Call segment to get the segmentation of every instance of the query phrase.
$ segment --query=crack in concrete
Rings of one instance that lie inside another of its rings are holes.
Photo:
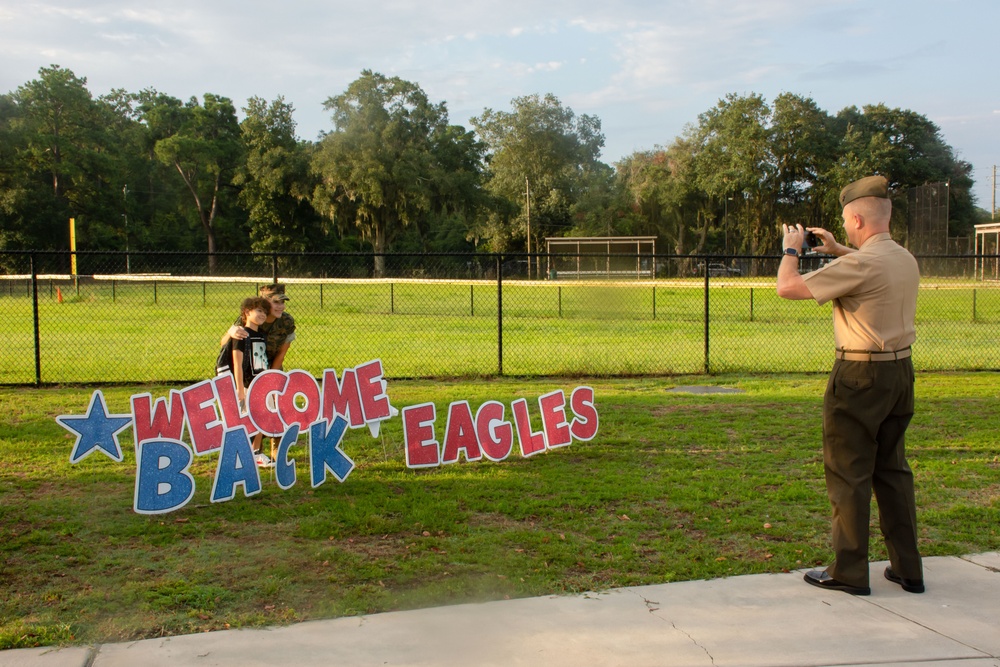
[[[988,571],[996,573],[1000,573],[1000,569],[974,561],[964,556],[959,556],[958,559],[984,569]]]
[[[660,608],[658,602],[650,600],[640,595],[649,613],[663,621],[670,624],[673,629],[682,634],[695,646],[702,650],[708,658],[712,665],[716,664],[713,656],[707,648],[697,640],[694,636],[677,626],[675,622],[656,613]]]

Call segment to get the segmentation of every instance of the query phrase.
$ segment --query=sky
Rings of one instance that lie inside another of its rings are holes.
[[[160,3],[117,0],[0,0],[0,94],[36,79],[40,68],[56,64],[85,78],[94,97],[118,88],[133,92],[148,88],[185,100],[211,93],[231,98],[239,111],[254,96],[270,101],[280,97],[293,106],[299,137],[310,140],[334,128],[322,103],[339,94],[366,69],[417,83],[434,103],[445,102],[451,122],[471,129],[470,119],[486,110],[509,111],[514,97],[551,93],[575,113],[599,117],[606,140],[602,160],[611,164],[636,151],[666,146],[727,94],[760,94],[770,103],[782,92],[808,97],[831,115],[847,107],[881,103],[922,114],[934,122],[959,159],[972,163],[977,205],[990,211],[994,195],[994,165],[1000,164],[1000,51],[1000,3],[996,0],[647,0],[369,0],[350,2],[339,0],[169,0]]]

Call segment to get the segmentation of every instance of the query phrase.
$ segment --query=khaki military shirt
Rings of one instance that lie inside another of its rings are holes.
[[[270,323],[266,322],[259,327],[259,331],[266,337],[266,349],[268,360],[273,362],[281,346],[294,340],[296,326],[294,320],[290,314],[286,312]],[[242,328],[245,324],[242,315],[234,323]]]
[[[814,299],[821,305],[829,301],[833,302],[834,335],[837,349],[865,351],[896,351],[910,346],[916,339],[914,324],[919,278],[918,264],[911,254],[892,240],[888,232],[871,236],[857,252],[838,257],[825,266],[802,276]]]

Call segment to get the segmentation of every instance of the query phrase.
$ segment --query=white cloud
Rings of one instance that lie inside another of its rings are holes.
[[[946,119],[979,113],[989,118],[949,122],[949,128],[968,128],[967,159],[997,161],[1000,151],[994,98],[984,86],[981,63],[992,62],[995,26],[1000,22],[1000,3],[952,2],[943,8],[930,0],[886,0],[873,4],[858,0],[621,0],[506,0],[446,0],[423,4],[408,0],[370,0],[366,4],[341,0],[183,0],[140,4],[118,0],[6,0],[0,10],[0,92],[13,90],[35,77],[39,68],[55,63],[87,78],[95,96],[117,87],[137,91],[149,86],[182,99],[209,91],[231,97],[239,108],[251,94],[271,99],[282,94],[296,109],[302,135],[311,138],[330,121],[319,107],[327,97],[340,93],[365,67],[418,82],[433,100],[446,102],[456,123],[486,107],[501,108],[518,95],[552,92],[578,112],[603,118],[610,146],[645,147],[668,141],[725,94],[757,92],[770,98],[782,91],[813,95],[821,106],[834,112],[845,106],[885,102]]]
[[[41,13],[49,20],[57,21],[61,19],[66,19],[76,23],[93,24],[104,24],[108,23],[110,19],[95,8],[81,9],[69,7],[62,7],[50,4],[44,4],[39,6]]]
[[[555,72],[562,68],[563,64],[562,62],[550,61],[551,62],[537,63],[526,70],[529,72]]]

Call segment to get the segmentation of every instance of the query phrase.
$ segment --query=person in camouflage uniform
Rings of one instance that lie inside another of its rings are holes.
[[[282,370],[285,355],[295,337],[296,325],[292,316],[285,311],[285,303],[289,298],[284,291],[284,286],[279,284],[264,286],[260,291],[262,296],[268,299],[272,305],[272,314],[261,328],[267,339],[267,354],[271,369]]]
[[[282,370],[284,358],[296,335],[296,325],[293,317],[285,311],[286,303],[289,299],[282,284],[270,284],[260,288],[260,295],[271,302],[271,311],[265,323],[260,327],[260,331],[264,334],[267,340],[267,355],[271,369]],[[230,339],[241,339],[246,338],[245,323],[242,314],[226,332],[220,342],[220,346],[228,343]]]
[[[266,322],[260,326],[259,331],[266,337],[266,352],[270,369],[283,370],[283,361],[288,350],[296,335],[296,325],[293,317],[285,311],[286,302],[290,299],[285,292],[285,285],[276,283],[260,287],[260,295],[270,301],[271,309]],[[246,338],[245,322],[241,314],[220,340],[220,346],[226,346],[232,338],[238,340]],[[272,461],[276,456],[280,438],[270,438]]]

